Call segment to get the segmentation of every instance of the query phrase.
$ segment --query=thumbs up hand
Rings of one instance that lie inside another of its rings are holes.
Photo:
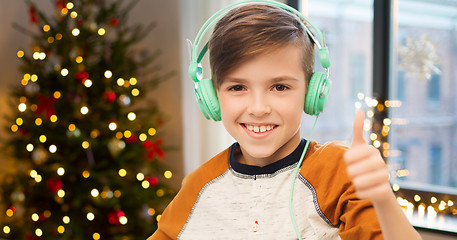
[[[374,202],[381,202],[390,196],[392,193],[389,182],[389,176],[387,167],[378,150],[367,144],[363,136],[364,112],[360,110],[357,113],[354,121],[353,132],[353,140],[350,149],[346,151],[343,157],[347,166],[347,173],[352,179],[353,184],[356,190],[357,196],[361,199],[368,199]]]

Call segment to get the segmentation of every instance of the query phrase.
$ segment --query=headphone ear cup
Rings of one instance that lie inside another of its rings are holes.
[[[314,72],[310,80],[308,90],[305,99],[305,105],[304,110],[306,114],[313,115],[319,115],[324,109],[328,100],[328,97],[331,85],[331,80],[327,79],[325,74],[321,72]]]
[[[199,107],[206,119],[211,119],[215,121],[221,121],[220,107],[218,99],[212,83],[211,79],[203,79],[195,84],[195,94]]]

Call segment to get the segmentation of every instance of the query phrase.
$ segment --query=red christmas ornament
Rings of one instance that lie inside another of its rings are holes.
[[[113,26],[118,26],[119,22],[119,20],[115,18],[113,18],[112,20],[111,18],[110,24]]]
[[[56,3],[56,7],[60,9],[62,9],[66,7],[67,3],[67,1],[61,0],[57,0]]]
[[[112,103],[116,100],[116,96],[115,92],[110,90],[110,91],[105,92],[102,94],[104,98],[107,103]]]
[[[33,6],[32,5],[29,9],[30,18],[30,22],[34,24],[38,23],[38,19],[36,11],[36,8]]]
[[[158,183],[159,181],[158,177],[152,176],[154,177],[145,177],[145,180],[149,182],[151,187],[155,187]]]
[[[63,188],[63,182],[59,179],[53,178],[51,178],[47,180],[47,187],[49,191],[56,193]]]
[[[55,96],[45,97],[41,94],[37,96],[39,97],[38,98],[39,104],[37,105],[36,114],[38,115],[44,113],[45,113],[46,118],[48,119],[53,115],[55,115],[55,112],[54,105],[57,101],[58,100],[53,97]]]
[[[86,72],[79,72],[75,74],[75,78],[77,79],[80,84],[84,84],[85,80],[87,80],[89,78],[89,74]]]
[[[124,212],[120,210],[115,210],[117,211],[113,211],[108,214],[108,222],[113,225],[119,225],[120,223],[120,218],[124,216],[125,216]]]
[[[143,143],[143,147],[147,150],[147,156],[148,160],[152,161],[156,157],[160,159],[162,159],[165,157],[165,153],[160,147],[161,144],[162,146],[163,140],[161,139],[159,139],[154,142],[147,140]]]
[[[138,136],[136,134],[132,134],[130,137],[126,138],[125,139],[126,142],[129,143],[134,143],[138,141]]]

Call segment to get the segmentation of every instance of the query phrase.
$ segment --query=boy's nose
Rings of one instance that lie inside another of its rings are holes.
[[[267,114],[271,113],[272,109],[267,97],[262,94],[253,94],[248,105],[248,113],[257,117],[261,117]]]

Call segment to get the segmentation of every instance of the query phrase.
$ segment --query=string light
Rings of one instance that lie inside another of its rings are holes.
[[[40,126],[42,123],[42,119],[40,118],[36,118],[35,120],[35,124],[38,126]]]
[[[139,136],[140,141],[146,141],[147,139],[147,135],[145,133],[141,133]]]
[[[127,130],[125,131],[124,132],[124,137],[126,138],[130,138],[132,134],[131,131]]]
[[[63,198],[65,195],[65,191],[63,189],[59,189],[61,190],[58,190],[57,195],[61,198]]]
[[[148,134],[151,136],[154,136],[156,133],[156,129],[155,128],[151,128],[148,130]]]
[[[78,28],[74,28],[72,31],[72,35],[74,36],[78,36],[80,34],[80,30]]]
[[[69,224],[70,222],[70,218],[68,216],[64,216],[62,220],[64,222],[62,223]]]
[[[43,29],[44,32],[48,32],[50,30],[50,26],[49,25],[45,25],[44,24]]]
[[[59,167],[57,170],[57,174],[60,176],[63,176],[65,173],[65,169],[63,167]]]
[[[13,132],[17,132],[18,130],[18,126],[16,125],[12,125],[11,128],[12,133]]]
[[[118,172],[119,176],[124,177],[126,176],[127,172],[125,169],[120,169]]]
[[[19,127],[20,126],[23,124],[23,119],[19,117],[19,118],[16,119],[16,123]]]
[[[18,109],[20,112],[24,112],[27,108],[26,104],[25,103],[21,103],[18,105]]]
[[[132,85],[136,85],[137,83],[137,79],[132,77],[131,79],[130,77],[129,83]]]
[[[95,215],[91,212],[89,212],[89,214],[88,212],[86,216],[89,221],[93,221],[95,217]]]
[[[51,145],[49,146],[49,150],[51,153],[55,153],[57,150],[57,149],[56,145]]]
[[[59,118],[55,115],[51,115],[50,120],[52,122],[56,122],[58,119]]]
[[[34,222],[35,220],[35,222],[39,220],[39,215],[37,213],[33,213],[31,217]]]
[[[36,236],[40,237],[40,235],[41,237],[43,233],[41,229],[39,228],[38,227],[35,231]]]
[[[42,181],[42,179],[41,175],[38,175],[33,179],[38,183]]]
[[[81,106],[80,112],[84,115],[85,115],[89,112],[89,108],[87,106],[83,106],[82,108]]]
[[[92,189],[91,192],[92,197],[94,197],[94,198],[99,196],[99,191],[96,189]]]
[[[77,12],[73,11],[72,11],[70,15],[71,17],[71,18],[75,19],[78,15]]]
[[[122,194],[121,191],[117,190],[114,191],[114,196],[117,198],[121,197]]]
[[[123,216],[122,215],[119,219],[119,222],[123,225],[127,224],[128,220],[127,217]]]
[[[64,68],[60,71],[62,76],[67,76],[69,73],[68,69]]]
[[[98,30],[98,34],[101,36],[105,35],[106,31],[104,28],[99,28]]]
[[[32,152],[34,148],[33,144],[29,143],[28,145],[27,143],[26,149],[27,151]]]
[[[132,91],[131,91],[133,96],[138,96],[139,94],[139,90],[135,88],[136,89],[132,89]]]
[[[82,142],[82,146],[84,149],[88,149],[89,147],[89,142],[88,141],[84,141]]]
[[[138,173],[136,176],[137,180],[139,181],[143,181],[145,176],[144,175],[143,173]]]
[[[148,214],[149,216],[153,216],[155,213],[155,209],[153,208],[149,208],[148,210]]]
[[[3,227],[3,231],[5,234],[9,234],[11,230],[9,226],[5,226]]]
[[[167,180],[168,179],[172,178],[172,172],[168,170],[164,172],[164,176]]]
[[[156,192],[156,195],[159,197],[163,197],[165,193],[166,192],[162,189],[158,189]]]
[[[106,70],[104,74],[105,78],[111,78],[112,76],[112,72],[110,70]]]
[[[113,131],[117,129],[117,124],[114,122],[110,122],[108,127],[109,127],[110,130]]]
[[[65,227],[60,225],[57,229],[57,231],[61,234],[63,234],[65,231]]]
[[[134,112],[130,112],[130,114],[129,112],[127,116],[130,121],[134,121],[136,118],[136,114]]]
[[[92,236],[94,240],[99,240],[100,238],[100,234],[98,233],[94,233]]]
[[[150,187],[150,185],[149,181],[145,180],[141,182],[143,183],[141,184],[144,189],[146,189]]]
[[[90,176],[90,172],[86,170],[84,170],[82,174],[83,177],[85,178],[89,178]]]
[[[125,81],[123,78],[121,78],[117,79],[117,82],[116,82],[118,86],[123,86]]]
[[[20,58],[24,57],[25,53],[24,55],[24,51],[20,50],[17,52],[17,57]]]

